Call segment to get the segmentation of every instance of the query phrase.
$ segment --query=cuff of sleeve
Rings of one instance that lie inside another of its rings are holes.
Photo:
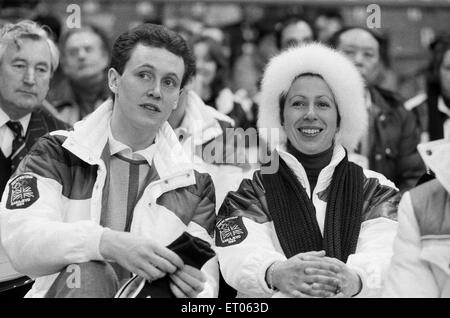
[[[281,254],[278,256],[274,256],[270,258],[265,259],[264,261],[259,268],[257,275],[258,275],[258,281],[261,287],[265,293],[269,294],[273,294],[276,292],[270,288],[267,284],[266,279],[266,272],[270,265],[275,262],[278,261],[284,261],[285,259]]]
[[[369,291],[367,287],[367,275],[365,271],[357,267],[347,264],[348,267],[355,271],[361,280],[361,289],[358,294],[351,296],[354,297],[363,298],[368,296],[369,295]]]
[[[90,260],[100,260],[104,261],[106,259],[101,255],[100,250],[100,246],[101,238],[104,232],[111,229],[104,227],[102,227],[97,225],[89,234],[87,238],[87,249],[88,255]]]

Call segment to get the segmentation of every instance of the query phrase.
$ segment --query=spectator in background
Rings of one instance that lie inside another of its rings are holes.
[[[370,30],[359,27],[351,27],[343,29],[336,34],[331,41],[334,46],[345,54],[353,61],[364,78],[365,82],[365,102],[369,112],[369,127],[365,135],[361,140],[357,154],[352,154],[351,159],[356,161],[364,167],[381,173],[394,182],[401,191],[413,187],[425,171],[424,167],[416,148],[420,140],[419,131],[413,114],[406,110],[398,96],[393,92],[372,84],[381,66],[381,40],[377,34]]]
[[[9,24],[4,26],[1,31],[0,46],[0,85],[1,145],[2,149],[1,154],[2,158],[0,191],[2,194],[5,185],[11,174],[15,172],[20,161],[31,148],[39,137],[53,130],[64,129],[69,127],[50,114],[42,105],[49,88],[50,79],[58,65],[59,57],[58,49],[45,30],[33,22],[29,21],[22,21],[16,24]],[[21,127],[16,131],[16,127]]]
[[[317,40],[323,43],[327,43],[331,39],[334,34],[343,28],[345,23],[339,9],[329,9],[322,9],[318,14],[314,22],[314,26],[316,30]]]
[[[60,44],[62,56],[61,62],[62,66],[62,70],[65,76],[52,83],[48,96],[48,100],[54,105],[58,112],[61,119],[68,123],[72,124],[88,115],[100,104],[108,98],[110,94],[107,84],[106,69],[109,63],[109,41],[107,35],[100,29],[93,25],[86,25],[81,28],[68,30],[61,38]]]
[[[207,105],[211,106],[234,120],[235,127],[241,127],[245,129],[250,127],[250,108],[245,109],[243,104],[238,101],[229,86],[229,66],[227,57],[222,46],[212,38],[205,36],[199,36],[192,39],[191,44],[196,60],[196,75],[192,84],[192,88],[204,102]]]
[[[312,28],[311,24],[304,19],[300,17],[290,17],[281,23],[276,27],[277,33],[276,32],[277,37],[276,39],[278,48],[281,50],[304,43],[310,42],[314,40],[313,28]]]
[[[377,35],[380,42],[380,66],[377,75],[374,79],[372,84],[376,85],[381,88],[388,90],[397,92],[399,84],[397,75],[393,69],[391,63],[391,59],[389,53],[390,42],[389,39],[389,35],[385,33],[377,33],[376,31],[373,33]]]
[[[242,54],[237,58],[232,71],[232,88],[236,91],[242,88],[250,99],[254,99],[259,90],[259,85],[263,71],[269,59],[278,53],[278,49],[276,43],[275,27],[272,25],[267,25],[263,23],[259,23],[255,25],[254,35],[252,41],[243,44],[242,49]]]
[[[22,21],[15,24],[7,24],[1,29],[0,40],[0,176],[0,193],[2,193],[8,180],[16,171],[21,161],[40,137],[51,131],[69,128],[65,124],[54,117],[42,105],[49,88],[50,79],[58,65],[59,57],[58,49],[45,30],[33,22],[29,21]],[[23,277],[12,269],[1,247],[0,252],[0,290],[10,289],[14,284],[19,286],[27,279],[21,278],[13,283],[5,282],[6,278],[14,278]]]
[[[405,103],[405,107],[414,113],[421,132],[421,141],[423,142],[445,138],[450,139],[450,35],[446,34],[440,36],[429,46],[432,54],[426,75],[426,92],[418,95],[409,100]]]

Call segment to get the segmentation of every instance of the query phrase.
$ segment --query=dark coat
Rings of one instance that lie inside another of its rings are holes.
[[[415,186],[418,180],[425,172],[425,167],[417,151],[417,145],[420,141],[420,133],[419,128],[413,114],[405,109],[402,103],[395,93],[376,87],[371,87],[370,91],[375,112],[373,130],[373,142],[371,155],[369,159],[369,169],[379,172],[395,183],[400,190],[406,190]]]
[[[40,137],[52,131],[57,130],[62,130],[69,129],[70,126],[59,120],[52,115],[49,111],[42,107],[39,107],[33,110],[28,127],[25,138],[25,144],[26,152],[28,153],[32,147]],[[3,193],[5,185],[14,171],[11,171],[11,162],[9,158],[5,158],[2,152],[0,150],[0,195]]]

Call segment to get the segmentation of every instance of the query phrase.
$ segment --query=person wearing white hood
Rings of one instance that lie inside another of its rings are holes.
[[[434,297],[450,298],[450,268],[449,264],[450,258],[450,140],[442,139],[417,146],[425,163],[434,174],[436,178],[420,185],[404,194],[400,203],[398,214],[399,226],[394,248],[394,253],[383,293],[384,297]]]
[[[229,192],[219,211],[215,229],[216,249],[222,274],[227,283],[238,290],[238,296],[262,297],[329,297],[380,296],[384,276],[392,254],[392,247],[397,227],[396,216],[399,190],[381,174],[364,169],[348,160],[347,151],[355,147],[367,124],[367,110],[364,103],[363,80],[351,61],[339,52],[318,43],[313,43],[285,50],[269,62],[263,76],[258,126],[261,134],[272,150],[272,164],[279,162],[277,171],[257,170],[251,180],[245,179],[236,192]],[[268,138],[267,131],[280,133],[280,139]]]
[[[206,172],[211,175],[214,183],[216,196],[216,203],[219,207],[228,191],[236,190],[244,177],[251,176],[252,171],[252,167],[249,163],[249,156],[246,152],[245,146],[241,140],[235,142],[235,138],[244,138],[234,131],[235,123],[233,119],[210,106],[206,105],[195,91],[191,89],[190,82],[181,94],[177,108],[173,110],[168,120],[168,122],[174,130],[185,150],[192,158],[197,170]]]

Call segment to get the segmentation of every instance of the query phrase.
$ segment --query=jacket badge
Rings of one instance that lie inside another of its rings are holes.
[[[243,223],[242,217],[237,216],[235,217],[231,217],[224,219],[220,220],[216,225],[216,231],[215,236],[216,246],[224,247],[237,244],[243,241],[247,236],[248,232],[246,228]]]
[[[26,208],[32,205],[39,197],[39,193],[37,187],[37,181],[36,177],[27,174],[23,174],[16,177],[9,183],[9,191],[6,206],[7,209],[19,209]]]

